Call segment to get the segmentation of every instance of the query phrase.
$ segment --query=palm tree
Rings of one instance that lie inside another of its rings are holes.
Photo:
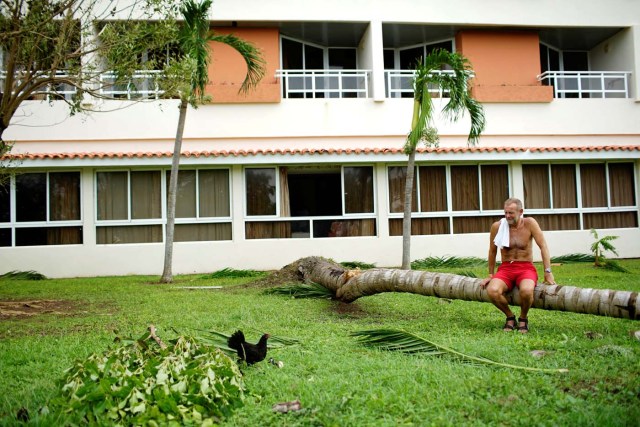
[[[296,297],[303,297],[310,291],[315,296],[325,298],[330,297],[341,302],[350,303],[362,297],[385,292],[406,292],[425,296],[481,302],[491,302],[486,291],[480,287],[481,279],[452,274],[422,271],[376,268],[368,270],[349,270],[331,261],[318,257],[307,257],[299,260],[281,270],[280,278],[292,271],[291,279],[308,283],[314,283],[327,289],[329,293],[321,294],[316,287],[311,289],[289,287],[288,293]],[[545,309],[640,320],[640,300],[636,292],[616,290],[582,288],[569,286],[538,284],[535,289],[533,308]],[[510,305],[520,305],[519,290],[515,288],[506,296]]]
[[[179,33],[179,45],[183,54],[182,68],[189,75],[188,84],[178,91],[180,99],[179,118],[172,159],[172,165],[168,193],[164,269],[161,280],[162,283],[169,283],[173,281],[172,268],[172,261],[175,219],[176,198],[180,155],[188,104],[197,109],[198,103],[206,102],[205,89],[208,80],[208,66],[210,58],[209,42],[218,42],[223,43],[235,49],[243,58],[247,66],[247,72],[239,92],[246,92],[257,85],[264,75],[264,60],[255,46],[231,34],[227,35],[218,35],[210,32],[208,13],[213,0],[204,0],[198,3],[193,0],[187,0],[181,7],[181,11],[184,21]]]
[[[420,141],[424,141],[427,145],[438,146],[438,136],[437,129],[432,126],[434,108],[430,89],[436,88],[449,95],[449,100],[443,109],[444,116],[451,121],[457,121],[467,110],[471,120],[471,127],[468,139],[468,145],[475,145],[485,126],[484,112],[482,107],[469,93],[468,81],[473,75],[470,63],[463,55],[439,49],[428,55],[417,65],[413,82],[414,92],[414,103],[411,129],[404,147],[404,151],[408,156],[408,160],[405,187],[403,229],[403,246],[402,269],[408,270],[411,268],[410,251],[412,199],[416,149]],[[451,67],[451,72],[440,72],[444,65]]]

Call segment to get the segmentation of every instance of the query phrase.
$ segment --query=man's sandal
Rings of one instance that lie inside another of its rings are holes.
[[[521,333],[527,333],[529,332],[528,323],[528,319],[526,318],[524,319],[519,317],[518,320],[519,323],[523,323],[525,324],[522,326],[518,325],[517,330]]]
[[[508,332],[512,331],[516,329],[516,317],[514,316],[510,316],[506,318],[505,326],[504,324],[503,329],[503,331]]]

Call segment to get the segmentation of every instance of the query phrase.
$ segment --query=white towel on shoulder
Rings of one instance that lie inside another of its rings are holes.
[[[495,245],[500,249],[504,247],[509,247],[510,240],[509,225],[506,218],[501,218],[499,228],[494,240]]]

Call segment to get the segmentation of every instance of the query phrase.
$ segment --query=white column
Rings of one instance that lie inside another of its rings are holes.
[[[241,165],[234,165],[231,169],[231,202],[232,224],[233,241],[237,242],[245,240],[245,229],[244,225],[245,221],[244,213],[245,199],[243,169]]]
[[[376,182],[375,189],[377,196],[376,204],[377,203],[376,209],[378,221],[377,233],[379,238],[388,238],[389,236],[388,198],[388,187],[386,179],[386,167],[384,163],[377,163],[375,166],[375,172]]]
[[[372,70],[370,85],[371,95],[374,101],[382,102],[385,98],[384,65],[383,45],[382,22],[378,20],[375,20],[370,22],[368,27],[360,42],[358,51],[359,67],[366,69]]]
[[[524,189],[523,180],[522,163],[518,161],[511,162],[511,189],[512,189],[510,197],[514,197],[518,198],[524,202]]]
[[[95,227],[96,212],[95,208],[97,199],[95,194],[94,171],[92,168],[84,168],[81,173],[81,187],[82,195],[81,199],[83,230],[83,244],[88,247],[94,247],[96,244],[96,225]]]

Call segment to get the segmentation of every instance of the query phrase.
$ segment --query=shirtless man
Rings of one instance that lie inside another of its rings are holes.
[[[532,217],[523,218],[522,202],[516,198],[510,198],[504,202],[505,219],[508,225],[509,245],[501,248],[501,264],[494,275],[498,245],[494,242],[502,221],[497,221],[492,225],[490,233],[490,245],[488,259],[489,277],[482,281],[481,287],[486,289],[491,302],[507,316],[503,331],[511,331],[515,329],[522,333],[528,333],[528,312],[534,301],[534,289],[537,283],[538,275],[533,263],[532,240],[540,247],[544,269],[544,283],[555,284],[554,278],[551,271],[550,254],[540,226]],[[521,310],[517,326],[515,316],[509,307],[505,294],[513,289],[514,285],[518,287],[521,301]]]

